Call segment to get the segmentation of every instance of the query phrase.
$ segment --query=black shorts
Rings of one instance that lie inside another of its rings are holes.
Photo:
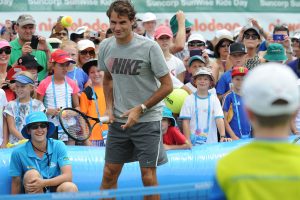
[[[141,167],[155,167],[163,164],[168,161],[166,153],[163,147],[161,129],[161,121],[150,122],[138,123],[131,127],[125,130],[120,127],[124,123],[115,122],[109,126],[109,130],[106,144],[105,161],[109,163],[121,164],[129,162],[138,161]]]

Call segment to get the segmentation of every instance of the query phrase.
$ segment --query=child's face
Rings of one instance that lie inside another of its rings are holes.
[[[195,80],[194,80],[195,82],[196,87],[197,85],[197,89],[206,90],[208,90],[210,88],[211,84],[211,79],[209,75],[201,75],[197,76]]]
[[[232,79],[233,87],[238,90],[240,90],[243,82],[244,76],[234,76]]]
[[[79,52],[79,56],[78,59],[82,65],[91,59],[95,58],[95,49],[94,49],[90,47],[86,49]]]
[[[89,76],[93,84],[98,83],[102,83],[104,74],[104,72],[100,70],[97,66],[92,66],[89,70]]]
[[[233,67],[238,66],[244,66],[246,62],[246,55],[248,54],[240,53],[235,53],[229,56],[230,60],[232,63]]]
[[[76,64],[78,60],[78,50],[75,48],[71,46],[68,47],[63,47],[65,48],[61,49],[65,51],[70,54],[69,55],[74,61],[75,59]]]
[[[198,60],[195,60],[195,62],[194,60],[188,68],[188,72],[193,75],[196,71],[198,71],[201,67],[205,67],[205,64],[202,62]]]
[[[162,35],[161,37],[156,40],[159,45],[163,51],[169,50],[172,40],[169,36],[165,35]]]
[[[55,63],[54,68],[54,74],[57,76],[65,77],[68,71],[68,68],[70,64],[70,62],[65,62],[67,63]]]
[[[15,92],[18,98],[25,98],[29,96],[30,96],[30,94],[33,89],[33,87],[29,84],[23,84],[17,81],[16,80],[15,87]]]
[[[163,118],[162,121],[161,126],[162,132],[164,135],[167,131],[170,124],[170,120],[167,118]]]

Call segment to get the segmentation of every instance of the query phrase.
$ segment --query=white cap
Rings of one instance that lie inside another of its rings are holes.
[[[211,69],[206,67],[201,67],[203,68],[198,69],[192,76],[194,80],[200,75],[206,75],[210,76],[211,80],[212,80],[212,84],[211,84],[210,88],[214,87],[215,83],[215,80],[212,74],[212,73]]]
[[[297,110],[300,104],[300,92],[298,88],[297,81],[297,77],[295,74],[288,66],[276,63],[266,63],[258,66],[249,72],[244,81],[242,88],[242,94],[244,98],[245,106],[256,114],[263,116],[275,116],[287,114],[291,114]],[[274,104],[278,100],[282,100],[287,102],[287,104]]]
[[[48,38],[47,37],[46,42],[51,43],[56,43],[61,44],[62,42],[60,39],[56,38]]]
[[[88,29],[88,27],[86,26],[80,26],[82,27],[78,27],[75,32],[75,34],[80,34],[85,33]]]
[[[233,37],[237,37],[240,33],[240,31],[241,31],[243,27],[239,26],[241,27],[236,27],[233,32]]]
[[[156,15],[154,13],[148,12],[144,14],[142,18],[142,22],[155,21],[157,20]]]
[[[295,32],[293,36],[290,38],[293,39],[294,38],[300,40],[300,32]]]
[[[206,43],[206,41],[202,35],[198,33],[192,33],[188,39],[188,43],[192,41],[201,41],[205,43]]]
[[[84,40],[81,40],[77,42],[78,50],[80,51],[84,50],[88,48],[92,48],[95,49],[95,45],[92,41],[87,39],[82,39]]]

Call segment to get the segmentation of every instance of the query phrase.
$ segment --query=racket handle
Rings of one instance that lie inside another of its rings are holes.
[[[103,123],[109,123],[109,117],[107,116],[102,116],[104,117],[100,117],[100,121]]]

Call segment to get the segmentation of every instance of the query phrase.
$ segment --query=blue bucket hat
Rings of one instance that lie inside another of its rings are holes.
[[[47,138],[48,138],[54,133],[55,129],[55,125],[51,122],[49,122],[47,117],[45,113],[40,111],[36,111],[38,112],[33,112],[26,116],[25,121],[26,124],[21,131],[22,134],[24,138],[29,139],[31,138],[30,134],[28,134],[27,129],[28,125],[32,124],[33,123],[44,122],[48,123]]]
[[[171,124],[172,126],[176,126],[176,121],[172,114],[172,112],[169,108],[165,107],[164,106],[163,111],[162,117],[165,118],[169,118],[171,120]]]

